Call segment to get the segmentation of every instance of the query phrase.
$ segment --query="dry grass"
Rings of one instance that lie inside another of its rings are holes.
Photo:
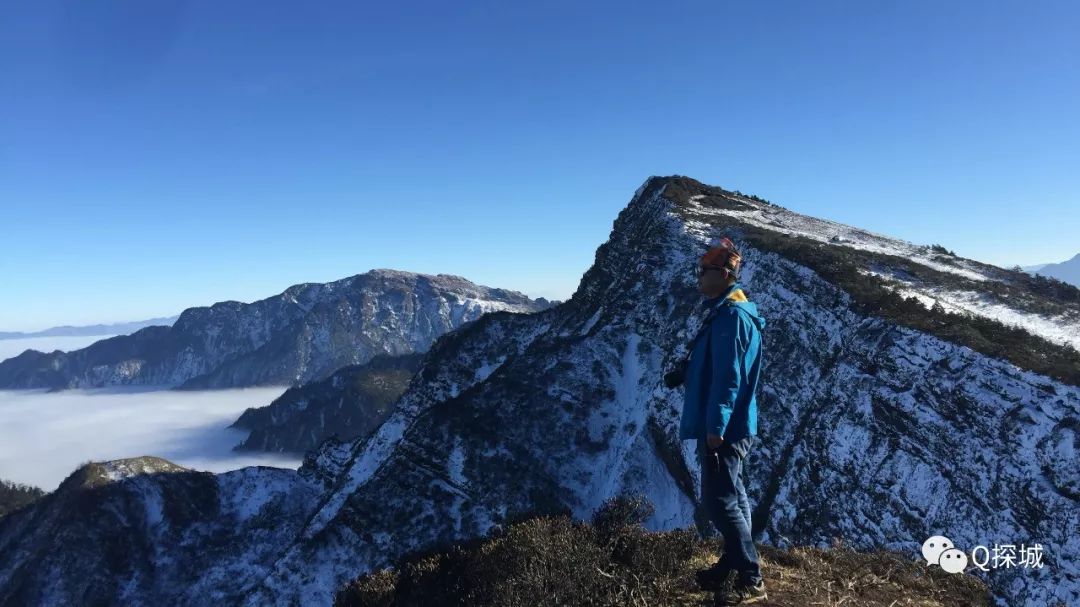
[[[643,499],[622,499],[610,501],[595,514],[592,524],[572,521],[568,516],[541,516],[522,520],[493,535],[457,545],[448,550],[407,556],[398,568],[381,570],[362,576],[341,590],[335,600],[336,607],[386,607],[462,605],[513,607],[538,605],[583,606],[706,606],[714,603],[714,595],[696,588],[694,572],[715,563],[721,547],[716,539],[700,540],[692,528],[659,533],[645,531],[640,524],[652,509]],[[762,546],[761,553],[769,600],[758,605],[794,607],[874,607],[990,605],[988,590],[977,578],[948,574],[906,556],[885,552],[860,553],[838,545],[828,550],[804,547],[785,550]]]

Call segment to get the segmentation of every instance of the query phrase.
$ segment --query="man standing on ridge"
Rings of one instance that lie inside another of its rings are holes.
[[[724,537],[724,551],[719,562],[712,568],[698,572],[698,580],[703,587],[719,590],[719,602],[723,605],[748,604],[764,600],[766,595],[758,556],[751,533],[751,507],[741,476],[743,462],[757,435],[757,412],[756,393],[761,371],[761,333],[766,321],[758,315],[756,304],[749,301],[737,280],[742,258],[732,242],[725,237],[719,245],[708,250],[701,258],[697,270],[699,291],[706,296],[703,306],[709,311],[701,329],[690,344],[689,360],[684,360],[680,369],[664,377],[670,388],[685,382],[685,397],[680,426],[680,439],[696,439],[702,482],[702,501],[711,520]]]

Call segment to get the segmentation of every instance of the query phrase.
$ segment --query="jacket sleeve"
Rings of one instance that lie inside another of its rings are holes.
[[[733,310],[729,310],[715,321],[710,329],[709,346],[711,369],[711,378],[706,405],[706,428],[708,433],[723,436],[730,419],[739,392],[741,380],[740,364],[742,359],[742,346],[739,341],[739,313]]]

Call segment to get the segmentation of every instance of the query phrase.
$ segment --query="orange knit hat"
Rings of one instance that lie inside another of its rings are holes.
[[[729,238],[725,237],[720,241],[718,245],[710,249],[700,258],[699,265],[702,267],[711,267],[725,269],[733,276],[737,276],[741,265],[742,256]]]

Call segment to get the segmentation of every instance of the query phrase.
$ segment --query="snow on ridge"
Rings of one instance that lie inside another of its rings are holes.
[[[888,255],[900,256],[938,271],[947,272],[977,281],[996,280],[982,272],[941,262],[934,259],[928,247],[829,220],[804,215],[779,207],[765,204],[749,199],[737,198],[738,202],[753,208],[749,210],[703,207],[699,203],[706,195],[691,196],[691,202],[695,207],[695,212],[705,215],[719,215],[728,216],[761,228],[806,237],[820,242]]]
[[[419,406],[415,403],[401,403],[400,408],[377,429],[376,433],[362,443],[361,449],[346,466],[345,477],[310,519],[302,533],[303,539],[311,539],[324,529],[338,513],[349,497],[358,487],[368,480],[389,457],[418,412]]]
[[[506,361],[507,356],[504,354],[492,361],[486,361],[476,369],[474,381],[478,383],[484,381]]]
[[[468,481],[464,474],[465,460],[466,455],[463,446],[463,442],[460,436],[455,436],[454,442],[454,446],[448,458],[447,471],[450,481],[454,484],[460,487],[468,484]]]
[[[474,298],[466,298],[461,305],[470,310],[478,310],[482,313],[498,311],[525,312],[529,312],[533,311],[526,305],[496,300],[490,300]]]
[[[580,330],[579,335],[587,335],[588,333],[596,323],[600,317],[604,310],[604,306],[600,306],[592,316],[585,323]]]
[[[1019,327],[1050,342],[1080,349],[1080,318],[1063,316],[1051,317],[1022,311],[1004,304],[990,301],[982,294],[977,292],[952,290],[929,286],[922,286],[874,271],[860,270],[861,274],[882,277],[886,286],[905,298],[913,296],[929,309],[937,302],[948,312],[962,314],[971,314],[997,321],[1007,326]]]
[[[752,210],[739,210],[705,207],[698,204],[706,195],[691,196],[696,212],[708,216],[727,216],[761,228],[802,236],[835,246],[845,246],[874,253],[899,256],[936,270],[950,273],[980,282],[999,279],[968,268],[958,267],[935,260],[927,247],[831,221],[811,217],[742,197],[735,197],[739,203],[749,206]],[[863,274],[883,278],[886,286],[904,297],[914,296],[929,309],[937,302],[950,312],[974,315],[1026,330],[1053,343],[1080,348],[1080,317],[1064,315],[1051,317],[1018,309],[1005,304],[989,300],[985,295],[969,290],[946,289],[927,285],[918,285],[895,276],[871,270],[858,270]],[[713,226],[706,221],[690,219],[685,222],[684,230],[703,241],[713,234]]]
[[[625,335],[625,343],[608,345],[610,337],[595,335],[586,356],[594,356],[598,353],[591,348],[612,348],[605,366],[613,393],[612,398],[596,403],[586,421],[587,433],[591,440],[608,443],[605,450],[592,454],[584,453],[578,458],[559,465],[558,476],[573,497],[573,515],[580,519],[587,519],[608,497],[618,494],[620,489],[642,489],[651,494],[654,487],[639,487],[640,475],[647,472],[646,460],[654,454],[648,445],[647,421],[651,391],[643,389],[642,384],[657,373],[660,363],[659,352],[638,332],[614,329],[601,332],[605,335]],[[657,485],[663,493],[678,493],[671,480],[658,478]],[[608,437],[604,434],[611,428],[621,429]],[[669,518],[667,511],[653,514],[661,518]]]
[[[109,481],[117,481],[139,475],[163,472],[182,472],[190,470],[161,458],[151,457],[122,459],[103,462],[99,463]]]
[[[239,521],[246,521],[262,511],[266,505],[286,495],[291,495],[295,501],[302,495],[313,495],[317,490],[316,485],[293,471],[259,466],[260,467],[248,467],[215,475],[222,497],[222,510],[232,515]],[[297,489],[303,484],[302,490]]]

